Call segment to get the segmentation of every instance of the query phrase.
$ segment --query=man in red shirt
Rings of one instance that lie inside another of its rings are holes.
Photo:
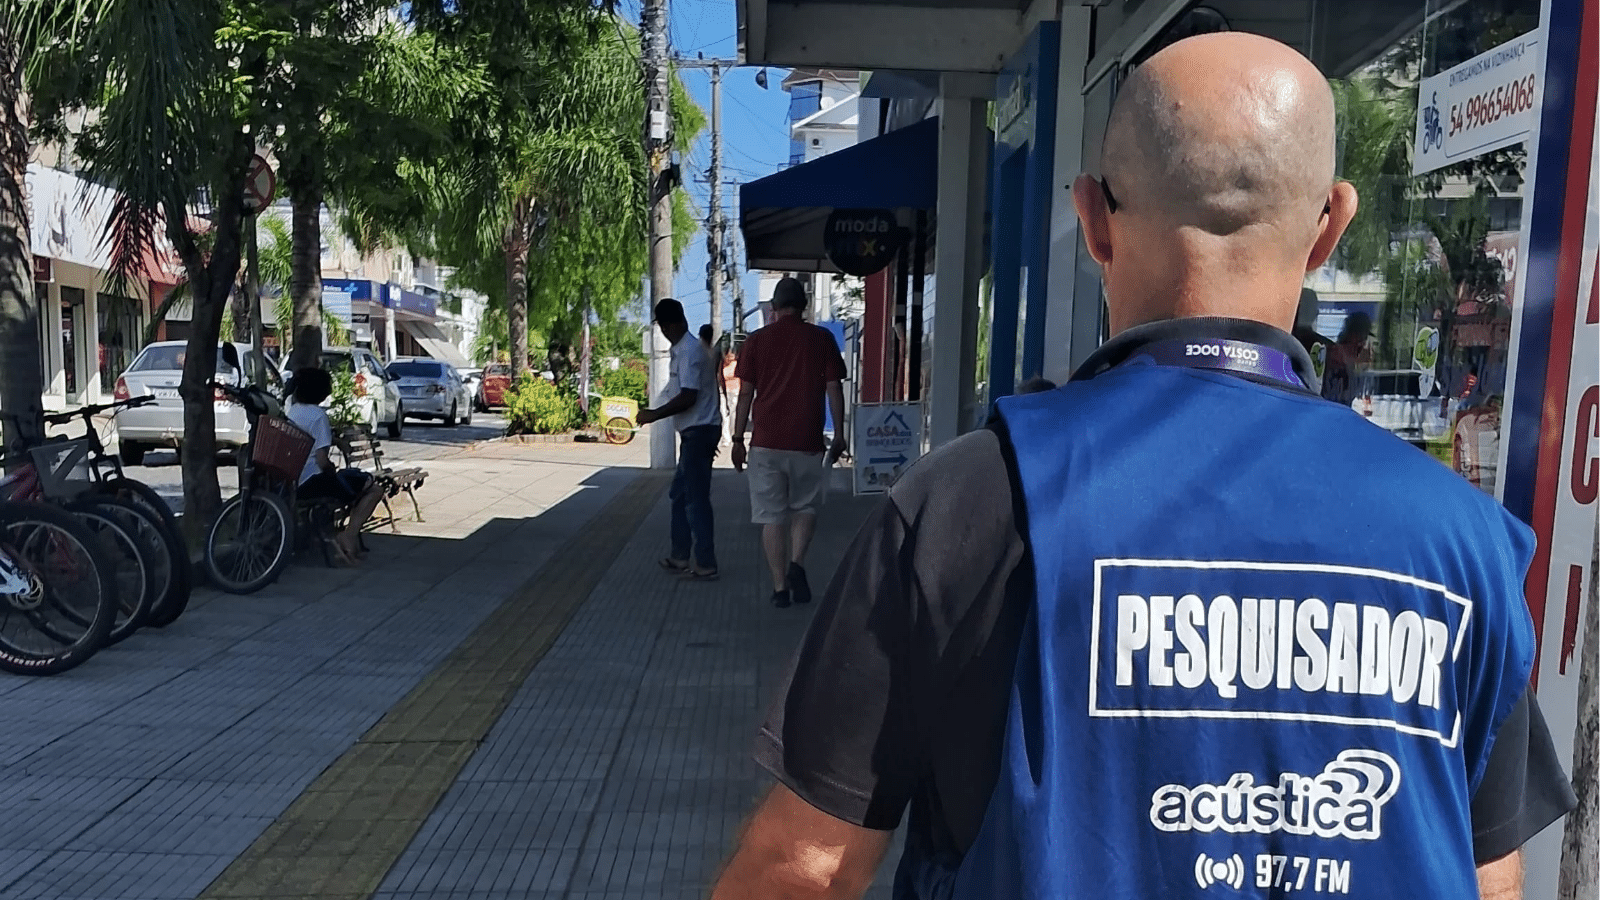
[[[775,287],[771,301],[777,320],[749,336],[739,351],[736,372],[740,385],[732,442],[732,460],[741,471],[748,461],[753,522],[763,526],[763,544],[774,582],[773,604],[780,607],[809,602],[812,593],[803,564],[816,527],[816,511],[824,492],[824,397],[831,408],[835,431],[828,458],[835,459],[846,451],[842,382],[846,372],[838,345],[830,331],[803,321],[807,300],[804,287],[795,278],[783,278]],[[743,440],[754,407],[755,428],[748,454]]]

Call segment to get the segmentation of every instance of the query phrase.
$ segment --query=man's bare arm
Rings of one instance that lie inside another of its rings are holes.
[[[842,451],[848,447],[848,433],[844,417],[844,399],[842,383],[838,381],[829,381],[826,386],[826,395],[830,408],[835,433],[834,442],[835,447]]]
[[[755,385],[748,381],[742,381],[740,388],[735,410],[733,438],[741,438],[746,432],[755,394]]]
[[[733,856],[713,890],[712,900],[857,900],[864,895],[888,849],[893,833],[859,827],[821,812],[781,784],[772,789],[749,821]]]
[[[1499,858],[1477,866],[1477,873],[1481,900],[1522,900],[1523,870],[1520,849]]]

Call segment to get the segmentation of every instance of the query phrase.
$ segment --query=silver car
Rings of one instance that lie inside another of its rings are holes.
[[[459,372],[449,364],[432,358],[413,357],[396,359],[389,364],[387,370],[397,381],[407,417],[442,420],[446,426],[452,427],[460,423],[471,425],[473,409],[471,394]]]
[[[188,344],[183,341],[166,341],[148,344],[115,383],[114,396],[117,400],[153,394],[156,402],[141,407],[121,410],[116,419],[120,457],[126,465],[139,465],[150,449],[179,447],[184,432],[183,409],[179,391]],[[217,351],[216,374],[217,381],[236,383],[264,374],[268,389],[277,395],[282,396],[283,385],[279,371],[248,344],[234,343],[246,371],[242,374],[223,361],[220,346]],[[217,443],[220,448],[235,449],[244,445],[248,438],[248,423],[243,409],[216,393],[214,397]]]

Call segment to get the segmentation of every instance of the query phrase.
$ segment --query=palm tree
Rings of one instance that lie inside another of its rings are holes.
[[[186,438],[182,450],[186,521],[193,537],[221,504],[215,466],[215,422],[211,383],[215,376],[216,342],[240,262],[243,189],[255,142],[265,123],[260,85],[268,54],[264,36],[250,27],[246,9],[216,0],[11,0],[2,16],[7,67],[0,93],[0,107],[7,109],[4,173],[0,178],[0,209],[13,211],[0,226],[12,238],[0,247],[7,284],[0,286],[0,305],[14,312],[0,317],[0,347],[6,348],[0,374],[7,405],[39,402],[37,348],[13,355],[10,348],[36,341],[36,307],[15,282],[28,250],[18,200],[30,124],[39,136],[71,143],[90,180],[115,187],[118,194],[108,226],[113,285],[140,277],[144,260],[157,254],[162,236],[181,261],[193,303],[192,329],[181,387]],[[91,124],[71,135],[61,125],[68,110],[93,110]],[[26,97],[32,96],[37,121],[29,122]]]

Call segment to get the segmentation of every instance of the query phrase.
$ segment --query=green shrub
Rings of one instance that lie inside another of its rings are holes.
[[[507,434],[557,434],[567,432],[581,424],[581,414],[574,398],[555,385],[526,372],[507,394]]]
[[[354,373],[345,369],[331,373],[332,389],[328,411],[330,422],[335,431],[360,423],[361,416],[359,408],[356,403]]]
[[[600,393],[606,396],[626,397],[634,400],[643,408],[648,407],[650,402],[648,392],[648,374],[643,368],[625,364],[618,369],[605,373],[601,382]]]

